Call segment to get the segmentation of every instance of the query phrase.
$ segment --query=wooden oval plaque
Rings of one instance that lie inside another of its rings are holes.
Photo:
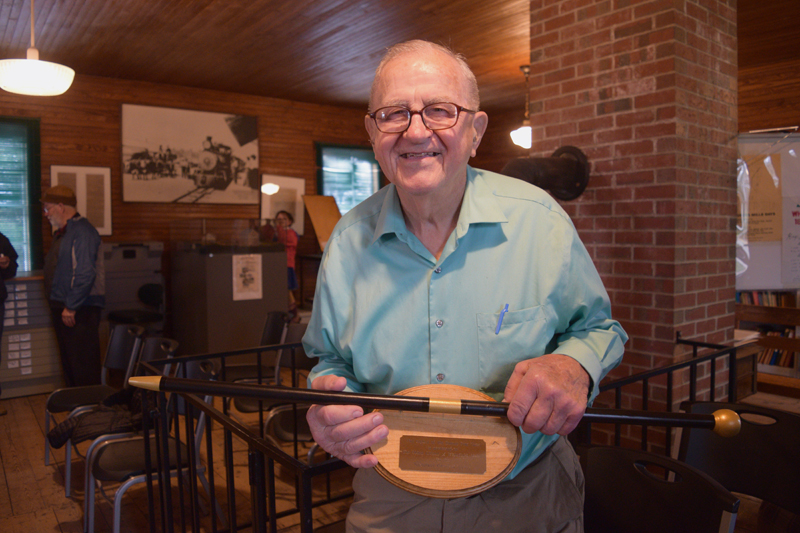
[[[466,497],[482,492],[503,480],[515,466],[520,454],[521,432],[504,417],[477,416],[453,414],[382,410],[385,425],[390,429],[387,438],[366,451],[375,455],[380,460],[375,470],[389,482],[412,493],[435,498],[453,498]],[[491,397],[469,388],[452,385],[424,385],[400,391],[397,395],[459,400],[464,399],[494,401]]]

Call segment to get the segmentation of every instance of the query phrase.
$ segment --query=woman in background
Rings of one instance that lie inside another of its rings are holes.
[[[298,288],[298,284],[295,269],[296,252],[298,241],[298,235],[291,227],[294,221],[293,215],[283,209],[276,214],[275,223],[275,236],[277,240],[285,246],[287,257],[289,304],[290,321],[298,321],[298,307],[293,292]]]

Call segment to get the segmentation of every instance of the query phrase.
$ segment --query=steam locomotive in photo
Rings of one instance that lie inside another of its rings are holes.
[[[223,190],[227,188],[245,168],[245,161],[233,155],[230,147],[221,143],[214,143],[210,135],[203,143],[203,151],[199,154],[197,167],[193,168],[193,179],[197,187]]]

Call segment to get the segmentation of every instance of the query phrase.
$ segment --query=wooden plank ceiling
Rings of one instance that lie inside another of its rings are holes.
[[[797,22],[800,17],[800,1],[796,0],[739,0],[737,7],[739,49],[739,69],[746,69],[796,61],[800,56],[800,29]]]
[[[35,0],[35,43],[41,59],[66,64],[80,74],[172,84],[275,97],[300,101],[366,107],[369,83],[384,48],[410,38],[422,38],[447,44],[466,55],[479,79],[484,109],[524,109],[524,78],[518,67],[529,62],[529,0]],[[30,42],[30,0],[3,0],[0,9],[0,58],[24,57]]]
[[[81,74],[181,85],[335,105],[365,107],[372,74],[384,48],[409,38],[422,38],[447,44],[467,56],[481,86],[482,108],[497,112],[524,108],[524,79],[518,67],[529,62],[530,0],[35,0],[35,36],[41,59],[67,64]],[[800,47],[800,32],[796,27],[800,0],[738,0],[740,69],[797,58]],[[24,57],[30,41],[30,0],[1,0],[0,5],[0,58]]]

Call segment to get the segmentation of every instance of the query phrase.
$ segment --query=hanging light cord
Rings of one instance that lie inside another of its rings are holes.
[[[530,65],[524,65],[519,68],[523,73],[525,77],[525,111],[524,116],[525,120],[529,120],[529,109],[530,105],[529,101],[530,97],[529,83],[529,79]]]
[[[35,48],[34,24],[34,0],[31,0],[31,48]]]

